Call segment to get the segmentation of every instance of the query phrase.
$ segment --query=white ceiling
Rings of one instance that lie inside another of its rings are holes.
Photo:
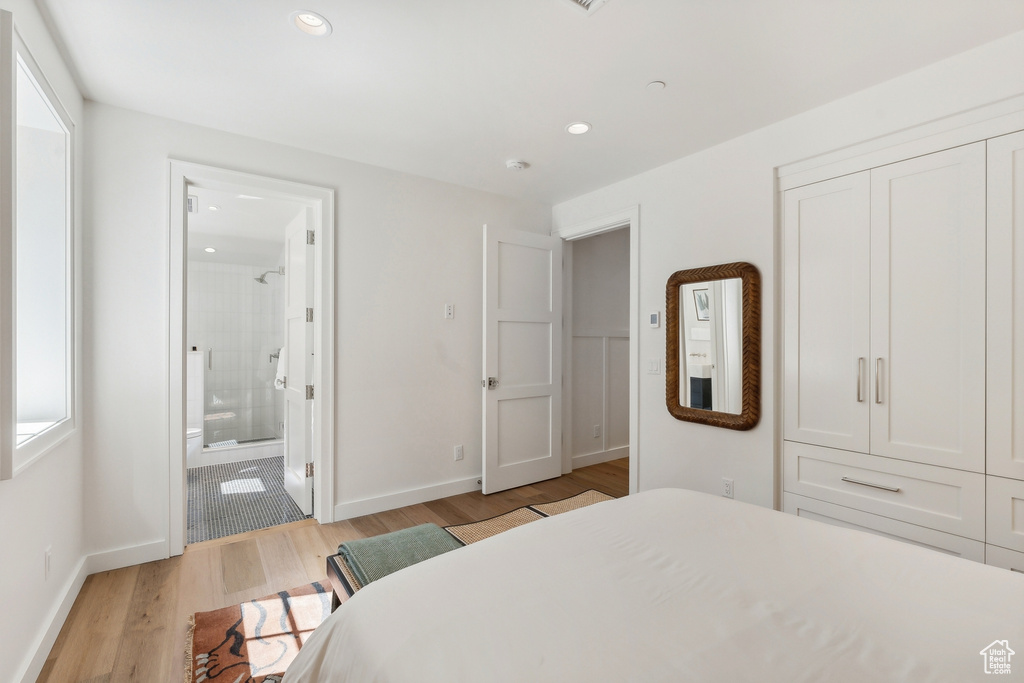
[[[190,195],[197,197],[198,212],[188,214],[188,260],[249,265],[275,269],[282,262],[285,240],[285,228],[305,207],[296,202],[263,197],[239,192],[231,192],[192,186],[189,190]],[[205,252],[207,246],[216,249],[214,253]]]
[[[1024,0],[611,0],[590,16],[565,0],[39,0],[48,12],[76,67],[86,96],[97,101],[516,197],[556,202],[590,191],[1024,28]],[[302,35],[287,19],[298,8],[321,12],[334,26],[326,39]],[[594,124],[587,136],[569,136],[563,128],[576,119]],[[506,159],[525,159],[532,167],[516,173],[505,169]],[[644,89],[652,79],[668,83],[662,92]]]

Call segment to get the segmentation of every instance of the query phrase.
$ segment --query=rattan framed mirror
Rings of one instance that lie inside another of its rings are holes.
[[[759,270],[750,263],[739,262],[679,271],[668,278],[666,289],[666,402],[668,410],[676,419],[736,430],[748,430],[757,425],[760,416],[761,284]]]

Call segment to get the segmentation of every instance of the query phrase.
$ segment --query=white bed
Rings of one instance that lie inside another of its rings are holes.
[[[567,682],[571,681],[706,682],[972,681],[986,679],[982,650],[998,639],[1020,652],[1005,680],[1024,680],[1024,576],[864,533],[834,527],[726,499],[678,489],[661,489],[599,504],[532,523],[392,574],[359,591],[314,632],[285,676],[285,683],[342,682]]]

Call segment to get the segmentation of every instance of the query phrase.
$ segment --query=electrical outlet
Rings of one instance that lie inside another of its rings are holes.
[[[444,313],[444,319],[454,319],[454,303],[449,303],[445,304]]]
[[[729,498],[734,498],[734,480],[729,478],[723,478],[722,481],[723,486],[722,493],[723,496]]]
[[[601,435],[601,426],[599,425],[594,425],[593,428],[593,437],[598,439]]]
[[[457,461],[463,460],[464,456],[464,450],[463,445],[456,445],[454,448],[454,460]]]
[[[51,568],[51,556],[52,546],[48,546],[44,551],[44,564],[43,568],[44,572],[44,580],[48,580]]]

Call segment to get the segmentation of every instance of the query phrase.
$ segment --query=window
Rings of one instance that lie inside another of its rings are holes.
[[[0,284],[0,316],[0,350],[4,351],[0,366],[0,408],[4,412],[0,428],[0,478],[10,478],[70,433],[74,425],[74,353],[72,245],[72,170],[73,124],[15,30],[9,13],[4,12],[0,22],[5,49],[0,58],[2,66],[2,98],[0,161],[4,171],[1,195],[15,199],[0,217],[0,237],[3,241],[1,272],[10,273]]]

